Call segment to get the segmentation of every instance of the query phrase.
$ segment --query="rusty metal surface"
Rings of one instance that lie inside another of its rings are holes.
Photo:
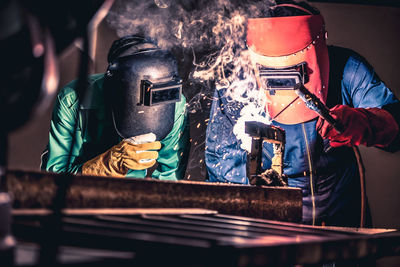
[[[283,187],[262,187],[212,183],[183,181],[164,181],[141,179],[112,178],[76,175],[68,175],[38,172],[8,171],[6,182],[8,191],[13,196],[13,209],[51,208],[58,189],[58,184],[69,179],[69,188],[66,195],[66,208],[197,208],[215,210],[221,213],[227,214],[292,222],[300,222],[302,215],[302,195],[300,189]]]

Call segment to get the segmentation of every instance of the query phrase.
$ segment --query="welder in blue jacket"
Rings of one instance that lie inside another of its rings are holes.
[[[400,104],[392,92],[379,78],[363,57],[350,50],[326,45],[326,34],[323,17],[316,9],[306,4],[289,1],[272,7],[266,17],[248,19],[247,30],[247,44],[258,89],[265,92],[266,100],[265,111],[269,115],[273,125],[281,127],[286,132],[286,145],[284,157],[284,172],[288,177],[288,186],[301,188],[303,193],[303,223],[321,225],[360,226],[360,213],[361,199],[359,171],[356,156],[352,147],[358,145],[373,146],[392,151],[399,150]],[[206,163],[210,181],[250,184],[246,174],[246,166],[247,152],[241,148],[241,142],[232,131],[240,116],[242,105],[226,94],[225,88],[216,90],[211,109],[206,140]],[[313,110],[309,109],[293,90],[296,82],[300,82],[330,108],[331,115],[343,124],[345,130],[339,133]],[[272,144],[264,142],[262,154],[262,166],[263,170],[271,168],[271,158],[274,154]],[[290,73],[291,77],[281,76],[267,77],[263,74],[271,71],[279,74]]]

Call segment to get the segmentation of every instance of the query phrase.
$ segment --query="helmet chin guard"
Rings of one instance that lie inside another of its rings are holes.
[[[248,20],[247,35],[247,44],[259,88],[265,90],[268,101],[267,109],[272,119],[284,124],[294,124],[308,121],[317,117],[317,113],[309,109],[301,99],[297,99],[297,95],[294,90],[294,86],[297,82],[301,82],[314,94],[324,102],[326,101],[329,79],[329,60],[325,37],[324,21],[322,15],[306,15],[300,16],[261,18],[253,18]]]

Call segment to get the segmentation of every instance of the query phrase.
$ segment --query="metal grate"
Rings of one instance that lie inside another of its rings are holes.
[[[298,264],[314,264],[323,262],[359,260],[368,257],[379,257],[386,254],[392,254],[400,248],[400,232],[392,230],[379,230],[313,227],[304,225],[228,215],[211,212],[179,212],[175,214],[166,214],[142,211],[140,215],[66,215],[61,217],[61,230],[57,232],[49,232],[51,221],[50,216],[14,215],[14,233],[21,240],[32,242],[41,245],[49,239],[43,237],[52,233],[60,255],[65,247],[87,250],[109,251],[104,255],[116,255],[113,259],[101,257],[95,259],[102,264],[114,261],[146,266],[160,265],[177,266],[292,266]]]

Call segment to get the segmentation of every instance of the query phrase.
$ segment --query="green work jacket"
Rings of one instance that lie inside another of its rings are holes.
[[[80,172],[83,164],[87,161],[106,151],[122,140],[115,132],[112,122],[111,112],[108,112],[104,101],[103,86],[104,74],[93,74],[88,79],[88,87],[83,101],[79,101],[75,89],[77,81],[73,81],[66,85],[59,93],[56,100],[52,116],[49,134],[49,142],[46,149],[42,155],[41,164],[41,169],[53,172],[76,173]],[[175,118],[172,130],[161,142],[161,147],[157,161],[157,167],[150,176],[162,180],[176,180],[184,178],[190,144],[189,139],[189,125],[186,110],[186,99],[182,94],[181,101],[175,104]],[[144,178],[147,174],[147,170],[129,170],[126,177]]]

